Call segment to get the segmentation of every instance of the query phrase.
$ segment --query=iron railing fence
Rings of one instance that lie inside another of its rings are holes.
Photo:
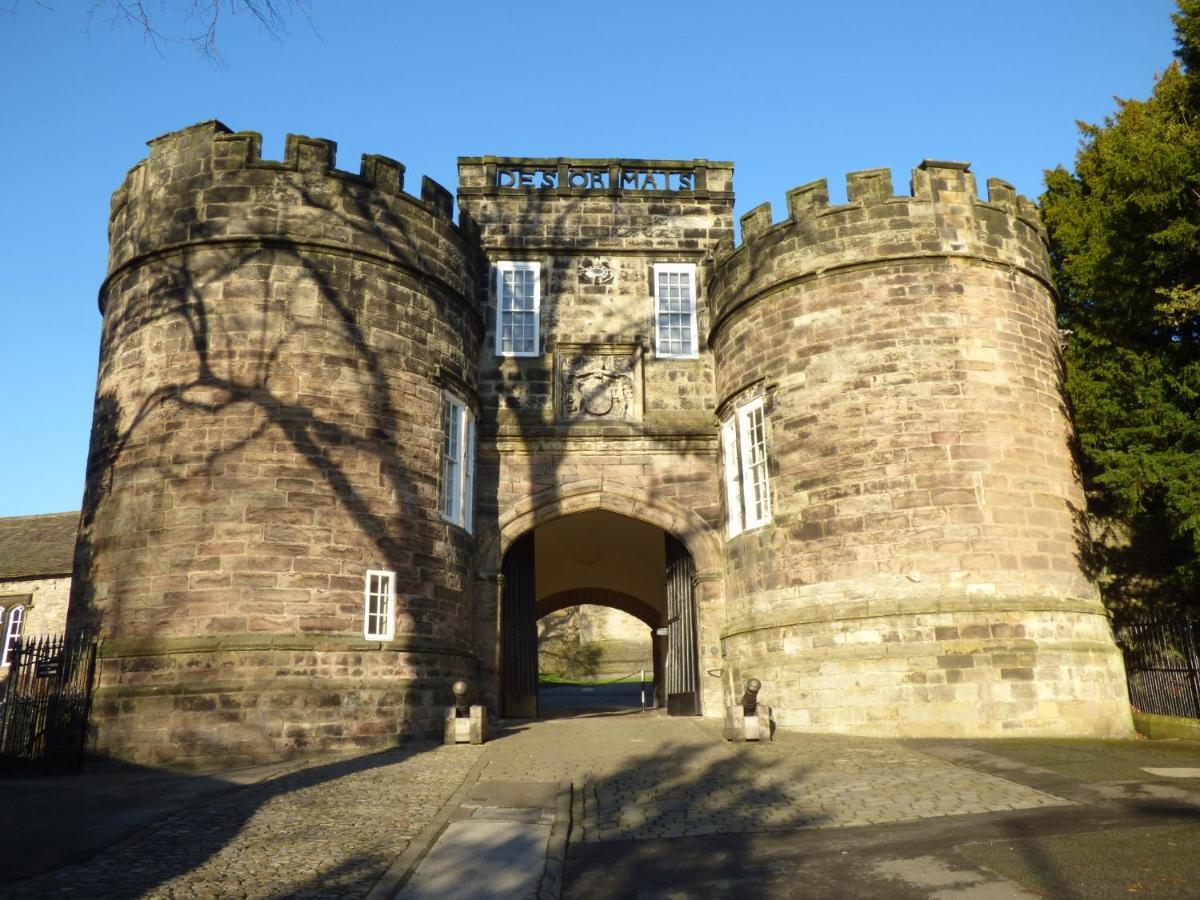
[[[0,769],[8,771],[42,771],[79,772],[82,767],[95,669],[96,641],[91,632],[79,631],[74,633],[18,639],[12,648],[10,660],[11,668],[4,688],[0,714]]]
[[[1138,710],[1143,712],[1200,719],[1200,618],[1148,618],[1126,622],[1117,629],[1117,640],[1124,654],[1131,703]]]

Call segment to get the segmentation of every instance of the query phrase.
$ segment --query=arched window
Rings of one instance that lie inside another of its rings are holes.
[[[8,614],[7,623],[4,631],[3,646],[0,652],[0,667],[4,667],[9,665],[11,648],[20,635],[24,610],[24,606],[15,606]],[[4,621],[1,609],[0,611],[0,622]]]

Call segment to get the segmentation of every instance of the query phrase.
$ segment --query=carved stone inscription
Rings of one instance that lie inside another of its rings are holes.
[[[606,347],[572,350],[561,354],[559,366],[560,417],[565,420],[597,420],[615,422],[640,421],[640,374],[635,347]]]
[[[499,166],[496,170],[496,186],[501,188],[524,189],[549,189],[606,190],[613,186],[611,172],[606,168],[592,168],[568,166],[564,169],[534,165]],[[644,169],[623,167],[616,170],[616,186],[625,191],[691,192],[695,190],[696,178],[694,170],[684,169]]]

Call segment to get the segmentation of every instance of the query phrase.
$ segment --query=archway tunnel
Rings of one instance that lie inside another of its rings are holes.
[[[603,607],[629,615],[643,626],[654,684],[654,703],[674,714],[699,714],[696,614],[692,586],[694,567],[690,553],[676,537],[657,526],[600,508],[557,518],[541,524],[512,542],[504,556],[500,619],[501,639],[500,680],[501,713],[511,717],[533,717],[539,715],[539,621],[546,622],[564,610]]]

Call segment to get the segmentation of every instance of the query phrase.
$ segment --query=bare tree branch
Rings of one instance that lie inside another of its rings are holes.
[[[88,24],[101,19],[111,27],[132,26],[140,29],[147,41],[161,56],[163,45],[191,46],[203,57],[217,64],[223,64],[219,36],[228,16],[250,15],[271,39],[281,41],[288,33],[288,21],[294,14],[300,14],[315,33],[309,0],[176,0],[91,0],[88,10]]]

